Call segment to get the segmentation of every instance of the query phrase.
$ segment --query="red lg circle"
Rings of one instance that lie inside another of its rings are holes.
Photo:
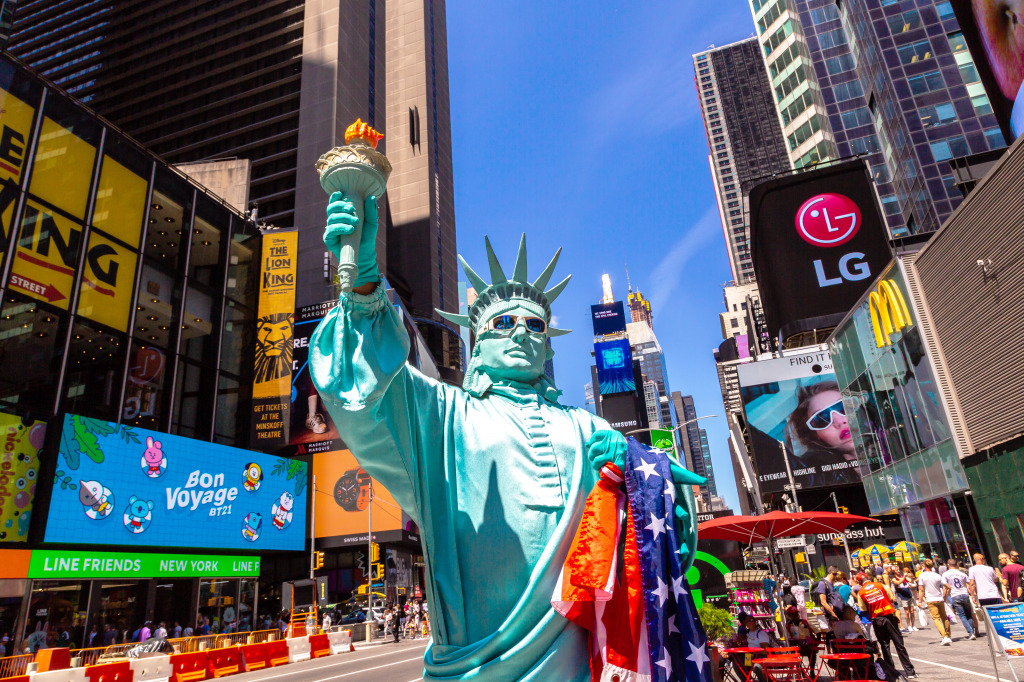
[[[810,244],[821,247],[832,247],[844,244],[855,236],[861,226],[861,214],[856,204],[846,196],[833,193],[823,193],[808,199],[799,209],[796,216],[796,228],[801,237]]]

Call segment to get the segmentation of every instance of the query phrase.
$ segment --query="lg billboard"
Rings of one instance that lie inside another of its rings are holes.
[[[854,306],[874,278],[890,261],[890,252],[884,225],[865,163],[857,160],[772,180],[753,188],[750,197],[752,220],[752,257],[768,331],[773,337],[780,334],[784,338],[799,331],[833,325]]]

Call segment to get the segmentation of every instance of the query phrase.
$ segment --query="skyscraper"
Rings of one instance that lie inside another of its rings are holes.
[[[948,160],[1006,146],[948,0],[925,0],[921,2],[849,0],[838,4],[830,0],[751,0],[751,7],[794,167],[807,166],[796,158],[811,137],[822,139],[817,161],[861,155],[869,164],[891,237],[899,239],[936,230],[962,200]]]
[[[709,148],[709,162],[734,281],[739,284],[753,282],[754,275],[749,246],[750,229],[748,195],[752,186],[776,173],[789,172],[791,168],[774,103],[772,89],[764,68],[760,45],[754,37],[721,47],[710,48],[693,56],[698,91]]]
[[[381,211],[378,253],[386,275],[417,319],[442,372],[460,369],[459,335],[434,316],[433,307],[458,310],[444,2],[401,0],[245,0],[228,4],[211,0],[189,3],[161,0],[124,6],[85,0],[23,2],[17,6],[9,50],[172,163],[240,157],[252,161],[250,203],[261,220],[279,227],[300,227],[297,306],[315,304],[333,296],[332,267],[321,241],[327,198],[312,167],[323,152],[343,142],[344,129],[359,117],[386,134],[379,148],[389,154],[394,170]]]
[[[695,473],[708,479],[708,483],[700,488],[705,504],[710,505],[712,495],[717,496],[717,488],[714,481],[714,475],[706,433],[700,427],[696,420],[698,416],[696,412],[692,396],[684,396],[678,392],[674,392],[671,397],[677,408],[679,423],[686,425],[679,432],[688,466]]]
[[[665,356],[664,352],[652,328],[645,322],[631,322],[626,325],[630,346],[634,359],[639,360],[644,383],[644,392],[648,407],[649,414],[655,415],[655,419],[648,418],[652,427],[658,424],[668,428],[674,423]],[[648,397],[652,390],[655,395]]]

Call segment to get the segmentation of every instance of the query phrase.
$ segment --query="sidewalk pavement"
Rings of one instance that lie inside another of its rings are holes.
[[[941,639],[934,626],[903,635],[909,654],[922,682],[977,682],[996,679],[987,637],[980,634],[977,640],[970,641],[962,626],[954,625],[952,629],[953,643],[948,646],[940,645]],[[1000,680],[1013,680],[1005,657],[996,657]],[[1024,661],[1014,661],[1018,676],[1024,675]],[[893,649],[893,660],[899,668],[898,659]],[[986,633],[983,625],[981,633]]]

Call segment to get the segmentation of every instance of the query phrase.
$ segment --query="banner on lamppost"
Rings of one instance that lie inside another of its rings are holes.
[[[289,439],[294,318],[298,232],[294,230],[280,230],[263,234],[261,258],[261,271],[254,362],[253,395],[252,445],[255,449],[272,450],[286,444]]]
[[[653,447],[664,451],[675,459],[675,451],[673,435],[672,431],[667,429],[651,429],[651,440]]]

